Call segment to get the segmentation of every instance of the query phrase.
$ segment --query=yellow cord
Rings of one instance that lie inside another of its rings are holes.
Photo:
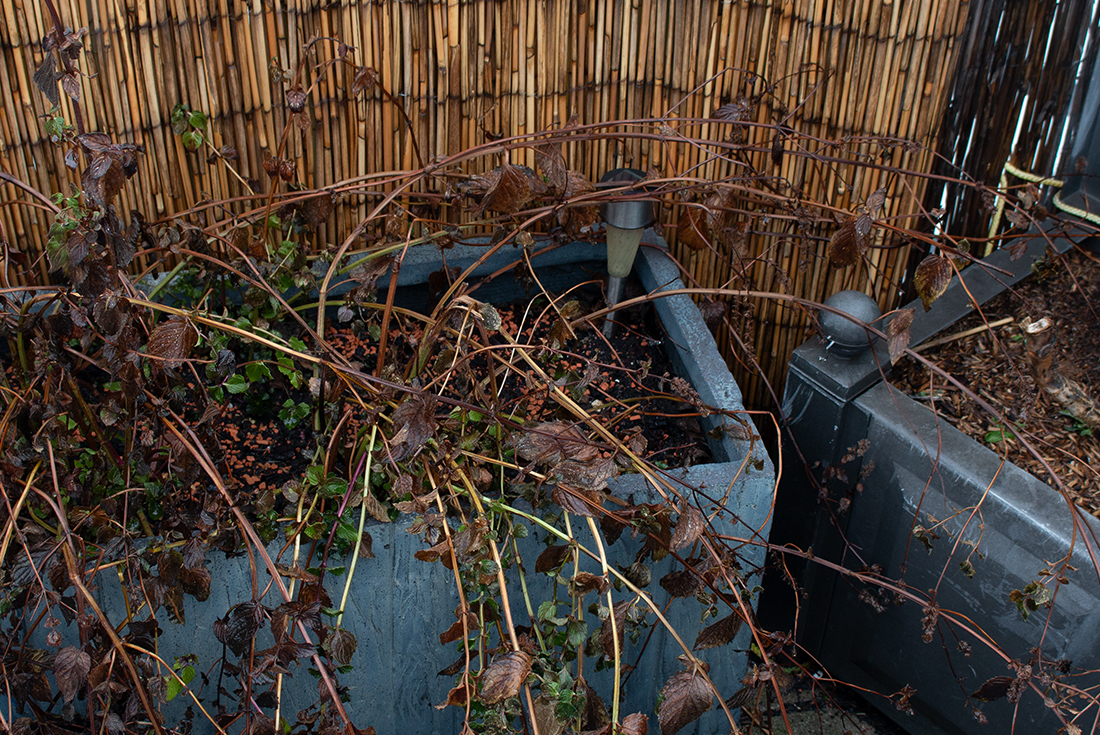
[[[1049,186],[1060,189],[1064,186],[1065,181],[1049,177],[1041,177],[1018,168],[1006,160],[1004,170],[1019,178],[1036,184],[1040,186]],[[1053,201],[1057,209],[1095,224],[1100,224],[1100,214],[1088,211],[1063,202],[1060,197],[1060,192],[1056,192]]]
[[[1036,184],[1040,186],[1050,186],[1061,189],[1064,185],[1064,181],[1049,177],[1044,178],[1018,168],[1009,161],[1005,161],[1004,170],[1019,178]]]

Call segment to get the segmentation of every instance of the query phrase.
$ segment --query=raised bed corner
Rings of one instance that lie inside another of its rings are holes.
[[[1069,659],[1075,672],[1100,669],[1100,575],[1085,549],[1100,540],[1100,521],[1077,508],[1046,483],[1000,458],[882,380],[882,367],[890,364],[882,343],[850,361],[835,356],[815,336],[795,350],[783,402],[792,437],[808,462],[844,470],[825,486],[833,514],[823,511],[819,496],[800,473],[784,473],[773,542],[812,546],[815,556],[854,569],[881,565],[882,575],[924,596],[934,589],[937,607],[966,619],[971,629],[940,622],[928,643],[921,639],[928,610],[915,603],[895,604],[895,598],[810,562],[802,578],[809,595],[802,608],[800,641],[835,678],[887,695],[912,686],[911,716],[883,697],[869,700],[910,733],[920,735],[1055,732],[1063,725],[1041,696],[1029,688],[1016,705],[1003,698],[985,704],[972,696],[991,677],[1016,676],[1008,661],[1026,663],[1037,646],[1046,660]],[[981,302],[1027,275],[1050,243],[1064,251],[1070,242],[1051,232],[1039,235],[1023,258],[1013,262],[1004,252],[985,260],[990,269],[973,266],[964,271],[968,292]],[[915,345],[972,311],[972,301],[956,279],[927,314],[917,301],[912,329]],[[1010,595],[1024,589],[1070,553],[1076,570],[1058,590],[1052,606],[1042,605],[1025,619]],[[853,460],[849,453],[865,440],[867,450]],[[984,633],[997,647],[985,646],[972,632]],[[837,512],[838,498],[849,497],[849,509]],[[1097,682],[1073,680],[1081,688]]]

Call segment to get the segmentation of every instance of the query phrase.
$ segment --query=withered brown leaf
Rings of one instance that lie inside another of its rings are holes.
[[[659,695],[663,700],[658,715],[658,719],[662,735],[671,735],[697,719],[711,707],[713,700],[713,693],[707,681],[695,671],[685,671],[672,675],[662,688]]]
[[[359,549],[359,558],[366,559],[371,559],[375,558],[375,554],[373,552],[373,538],[369,531],[364,530],[362,533]],[[389,520],[388,512],[387,514],[387,520]]]
[[[750,100],[743,95],[738,95],[732,102],[722,105],[713,111],[711,115],[712,119],[722,120],[732,122],[738,122],[746,119],[752,108],[752,104]]]
[[[614,457],[602,458],[598,457],[585,462],[569,460],[563,461],[554,467],[554,474],[567,484],[583,487],[587,490],[592,491],[603,490],[607,485],[609,480],[620,473],[620,468]]]
[[[461,684],[454,687],[449,691],[447,699],[443,704],[435,705],[435,709],[442,710],[449,706],[453,706],[465,708],[468,705],[470,697],[466,684]]]
[[[1003,676],[995,676],[984,682],[971,696],[979,701],[986,702],[991,702],[1006,696],[1012,683],[1015,681],[1015,677]]]
[[[672,535],[670,546],[671,550],[677,552],[693,544],[700,536],[706,525],[706,519],[696,507],[685,501],[683,510],[680,515]]]
[[[461,618],[450,625],[448,629],[439,635],[439,639],[441,646],[456,641],[461,640],[466,636],[468,632],[476,630],[475,626],[471,625],[471,622],[476,623],[476,616],[472,616],[474,621],[468,619],[465,627]]]
[[[357,648],[357,639],[354,634],[342,628],[337,628],[329,637],[326,642],[326,646],[332,655],[337,664],[342,665],[349,665]]]
[[[876,218],[881,214],[886,198],[886,188],[879,188],[867,197],[865,204],[868,213],[872,218]]]
[[[363,92],[371,89],[376,85],[378,72],[373,68],[365,66],[357,66],[355,69],[352,91],[353,96],[357,96]]]
[[[545,177],[549,186],[558,192],[564,193],[568,185],[568,171],[565,160],[562,154],[560,141],[556,141],[536,149],[536,161],[539,169]]]
[[[237,656],[241,656],[248,647],[249,642],[267,620],[267,611],[262,604],[254,601],[249,601],[236,605],[228,611],[225,617],[215,620],[212,628],[216,638],[221,642],[227,645]]]
[[[561,545],[556,545],[548,547],[541,552],[536,560],[535,569],[536,573],[549,573],[558,569],[569,555],[569,546]]]
[[[929,255],[921,261],[915,270],[913,276],[913,283],[918,295],[922,301],[925,311],[929,310],[934,302],[945,292],[949,283],[953,272],[949,259],[940,255]]]
[[[605,732],[611,735],[611,722],[606,705],[596,690],[590,686],[584,676],[579,676],[576,682],[575,691],[584,694],[586,703],[582,716],[582,724],[585,733],[591,733],[596,734]]]
[[[183,591],[191,595],[200,602],[204,602],[209,598],[211,582],[211,573],[204,567],[199,567],[192,569],[184,568],[179,571],[179,579]]]
[[[867,248],[867,238],[866,234],[861,235],[855,219],[848,219],[833,233],[829,247],[829,258],[833,265],[839,267],[846,267],[854,265],[859,262]]]
[[[598,226],[600,219],[598,206],[587,204],[577,204],[562,207],[557,210],[557,218],[559,223],[570,236],[579,238],[591,233]],[[566,183],[562,198],[566,200],[572,200],[582,195],[595,192],[595,187],[590,180],[581,173],[574,170],[567,170],[566,175]]]
[[[888,346],[891,363],[896,363],[904,353],[909,344],[910,338],[910,328],[915,312],[913,308],[898,310],[888,326]]]
[[[301,203],[300,210],[302,217],[311,228],[315,230],[322,226],[331,216],[334,210],[335,202],[332,192],[325,191]]]
[[[73,646],[68,646],[57,652],[54,662],[54,673],[57,685],[66,703],[71,703],[86,680],[91,667],[90,655]]]
[[[728,305],[726,302],[717,300],[710,297],[706,297],[697,305],[708,327],[714,328],[720,324],[728,312]]]
[[[518,694],[520,688],[531,670],[531,656],[523,651],[512,651],[497,656],[481,676],[480,685],[482,702],[489,705],[495,704]]]
[[[413,393],[396,408],[393,415],[393,424],[396,432],[392,440],[391,450],[394,461],[398,461],[412,454],[418,449],[434,434],[436,422],[434,415],[436,404],[435,396],[429,393]]]
[[[561,720],[556,713],[557,701],[544,694],[541,694],[533,700],[532,707],[534,718],[537,724],[537,732],[546,735],[562,735],[566,729],[566,723]]]
[[[472,176],[470,189],[471,193],[481,190],[485,192],[475,211],[478,215],[488,210],[506,213],[514,213],[521,210],[545,188],[536,178],[533,173],[513,164],[506,163],[482,175]]]
[[[33,76],[33,81],[54,107],[60,106],[60,96],[57,84],[60,76],[56,69],[56,58],[53,53],[47,53],[44,58],[42,64],[38,67]]]
[[[624,717],[620,730],[623,735],[648,735],[648,721],[647,716],[641,713],[634,713]]]
[[[700,587],[700,583],[697,575],[690,570],[684,569],[679,569],[668,573],[660,579],[659,584],[663,588],[673,597],[679,597],[684,598],[694,596]]]
[[[307,95],[305,91],[300,88],[295,88],[286,91],[285,96],[288,108],[294,113],[300,113],[304,110],[307,99]]]
[[[735,612],[703,629],[699,634],[692,650],[703,650],[724,645],[732,641],[742,626],[744,620],[739,613]]]
[[[599,450],[590,444],[582,432],[571,424],[561,421],[541,422],[513,440],[517,454],[526,461],[532,461],[555,465],[566,459],[583,462],[591,460],[599,456]]]
[[[599,509],[602,505],[602,496],[597,492],[571,487],[567,488],[557,484],[551,492],[551,499],[568,512],[585,517],[596,517],[599,513]]]
[[[606,592],[610,585],[607,576],[597,575],[587,572],[579,572],[570,580],[572,588],[578,592],[584,592],[595,591],[601,593]]]
[[[386,523],[391,522],[388,511],[378,498],[372,492],[368,491],[362,495],[362,501],[365,508],[372,518],[379,522]],[[368,534],[364,531],[364,542],[373,540],[368,538]],[[373,558],[373,551],[368,547],[368,552],[370,556],[364,558]],[[359,555],[363,556],[362,549]]]
[[[173,315],[156,327],[150,335],[147,344],[147,353],[160,359],[166,367],[177,367],[187,359],[198,340],[198,332],[186,317]]]
[[[603,622],[601,627],[600,642],[602,650],[608,659],[613,659],[616,640],[621,653],[622,649],[622,644],[627,617],[634,604],[633,600],[623,600],[614,604],[613,612],[615,632],[618,635],[612,636],[612,614],[608,616]]]
[[[695,207],[688,207],[682,212],[678,221],[677,230],[677,240],[692,250],[699,251],[710,246],[711,231],[709,214],[703,209]]]

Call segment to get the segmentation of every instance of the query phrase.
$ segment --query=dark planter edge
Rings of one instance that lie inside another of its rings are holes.
[[[934,496],[988,503],[1002,533],[997,534],[998,564],[1021,566],[1023,575],[1036,573],[1023,560],[1069,546],[1074,537],[1074,518],[1080,519],[1094,538],[1100,538],[1100,520],[1069,504],[1050,485],[992,452],[889,384],[886,378],[890,364],[883,342],[850,361],[827,352],[821,339],[815,336],[794,350],[782,409],[808,460],[837,467],[851,447],[863,438],[890,436],[892,452],[926,453],[928,469],[911,473],[905,461],[869,452],[866,458],[894,468],[875,467],[862,494],[889,492],[890,499],[856,497],[841,526],[853,530],[866,554],[865,563],[884,563],[889,575],[897,553],[883,537],[893,527],[886,513],[907,514],[910,524],[920,522],[922,491],[907,484],[925,480]],[[894,663],[878,659],[869,647],[872,624],[850,584],[811,564],[802,579],[816,603],[805,605],[809,620],[799,639],[841,678],[871,688],[905,681],[893,667],[915,670],[913,663],[929,656],[920,638],[920,610],[897,617],[915,629],[894,634],[911,636],[890,650]],[[919,300],[905,306],[916,310],[910,330],[912,346],[926,341],[974,311],[974,302],[981,304],[1029,275],[1035,262],[1045,257],[1049,247],[1062,254],[1074,245],[1056,222],[1032,231],[1033,240],[1018,260],[1001,250],[963,271],[965,288],[956,274],[945,293],[926,312]],[[963,710],[940,710],[936,696],[957,696],[960,690],[950,671],[938,680],[925,674],[913,704],[917,717],[907,717],[886,701],[869,700],[908,731],[921,734],[987,732]],[[1086,641],[1099,622],[1086,613],[1100,593],[1095,577],[1078,573],[1057,599],[1082,619],[1057,625],[1051,636],[1050,647],[1066,646],[1083,666],[1098,664]],[[817,507],[819,497],[793,472],[783,475],[781,498],[816,518],[799,544],[811,538],[815,553],[827,558],[842,551]],[[1011,609],[1000,612],[990,633],[1019,646],[1026,638],[1020,614]],[[906,558],[906,579],[919,589],[923,565],[941,563],[939,548],[935,562],[924,561],[924,552],[911,552]],[[1027,581],[1011,575],[997,589],[983,588],[981,594],[1010,607],[1007,594]],[[1079,531],[1073,560],[1089,569]],[[1040,703],[1035,715],[1020,713],[1020,724],[1027,728],[1031,718],[1050,715]],[[962,580],[958,601],[977,603]],[[859,475],[861,459],[845,468],[850,477]],[[999,716],[1000,703],[985,705],[985,712]],[[789,532],[788,519],[778,518],[774,527]],[[986,676],[1004,673],[993,666]],[[883,550],[884,557],[868,555]]]

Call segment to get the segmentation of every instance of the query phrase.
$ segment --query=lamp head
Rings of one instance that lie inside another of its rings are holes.
[[[601,217],[606,224],[625,230],[644,229],[655,222],[655,202],[650,199],[627,199],[623,200],[606,202],[600,206]],[[645,177],[645,173],[637,169],[625,168],[618,168],[607,172],[601,179],[598,188],[616,188],[626,186],[641,180]]]

